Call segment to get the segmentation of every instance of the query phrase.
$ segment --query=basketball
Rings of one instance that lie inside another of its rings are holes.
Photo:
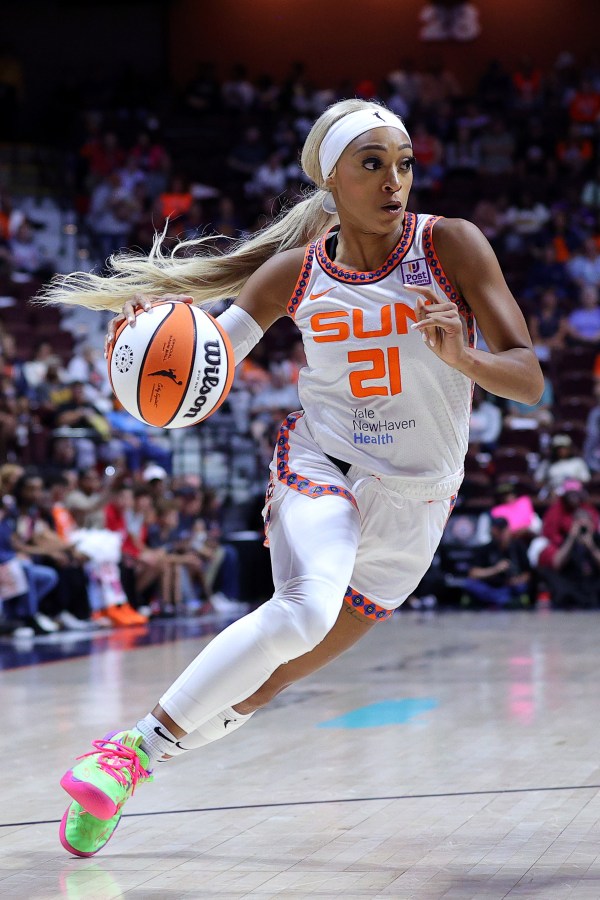
[[[235,366],[232,347],[227,335],[211,315],[199,308],[180,301],[163,301],[154,305],[151,312],[137,311],[135,328],[125,322],[118,328],[108,356],[109,377],[115,395],[126,411],[136,418],[150,425],[169,429],[187,427],[201,422],[218,409],[225,399],[232,384]]]

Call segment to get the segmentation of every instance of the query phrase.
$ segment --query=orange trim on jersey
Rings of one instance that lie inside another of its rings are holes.
[[[294,318],[298,308],[305,294],[311,273],[315,248],[315,242],[311,242],[307,247],[305,253],[301,270],[292,295],[287,306],[287,312],[290,317]]]
[[[436,254],[433,238],[433,225],[443,217],[439,216],[431,216],[424,226],[422,238],[426,262],[436,282],[446,295],[448,299],[456,304],[460,315],[466,321],[468,342],[470,348],[474,347],[476,325],[472,310],[464,298],[454,286],[446,274]]]
[[[417,216],[413,213],[405,213],[403,232],[399,242],[381,267],[373,271],[367,272],[351,271],[342,269],[336,265],[329,257],[326,250],[326,241],[333,229],[331,229],[316,242],[316,257],[320,266],[331,278],[345,283],[356,284],[368,284],[382,280],[400,264],[411,246],[415,235]]]

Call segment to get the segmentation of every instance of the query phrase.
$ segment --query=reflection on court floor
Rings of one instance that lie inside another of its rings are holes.
[[[130,725],[153,705],[161,692],[207,640],[179,625],[162,626],[163,640],[133,642],[135,652],[104,637],[60,658],[56,649],[53,666],[29,664],[0,672],[0,685],[4,702],[2,804],[0,816],[0,896],[14,898],[137,898],[141,900],[228,897],[399,898],[403,900],[497,900],[506,897],[536,897],[545,900],[597,900],[600,896],[600,774],[598,740],[598,619],[594,613],[452,613],[436,615],[406,612],[377,627],[342,659],[285,692],[231,737],[161,767],[154,782],[139,787],[111,843],[90,860],[71,859],[58,844],[58,823],[68,802],[57,781],[74,756],[87,750],[91,740],[112,729]]]

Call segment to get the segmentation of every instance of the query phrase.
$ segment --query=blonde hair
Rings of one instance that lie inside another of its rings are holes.
[[[319,162],[319,147],[324,137],[333,124],[344,116],[361,109],[379,108],[377,103],[349,98],[332,105],[317,119],[307,137],[302,151],[301,162],[303,170],[316,186],[300,201],[288,210],[284,210],[272,223],[249,238],[236,241],[228,252],[214,253],[214,236],[182,241],[167,255],[162,249],[164,234],[156,235],[151,253],[146,257],[126,250],[110,257],[108,277],[82,272],[56,276],[38,293],[38,299],[45,303],[77,304],[93,309],[108,309],[120,312],[124,302],[139,294],[154,297],[169,293],[191,296],[198,305],[236,296],[251,275],[270,257],[286,250],[303,247],[337,222],[337,216],[323,210],[322,202],[326,194]]]

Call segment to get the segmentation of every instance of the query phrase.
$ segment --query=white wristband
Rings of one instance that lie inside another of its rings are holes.
[[[234,352],[234,357],[236,366],[246,357],[263,336],[263,331],[250,314],[240,307],[233,304],[218,317],[218,321],[230,339]]]

